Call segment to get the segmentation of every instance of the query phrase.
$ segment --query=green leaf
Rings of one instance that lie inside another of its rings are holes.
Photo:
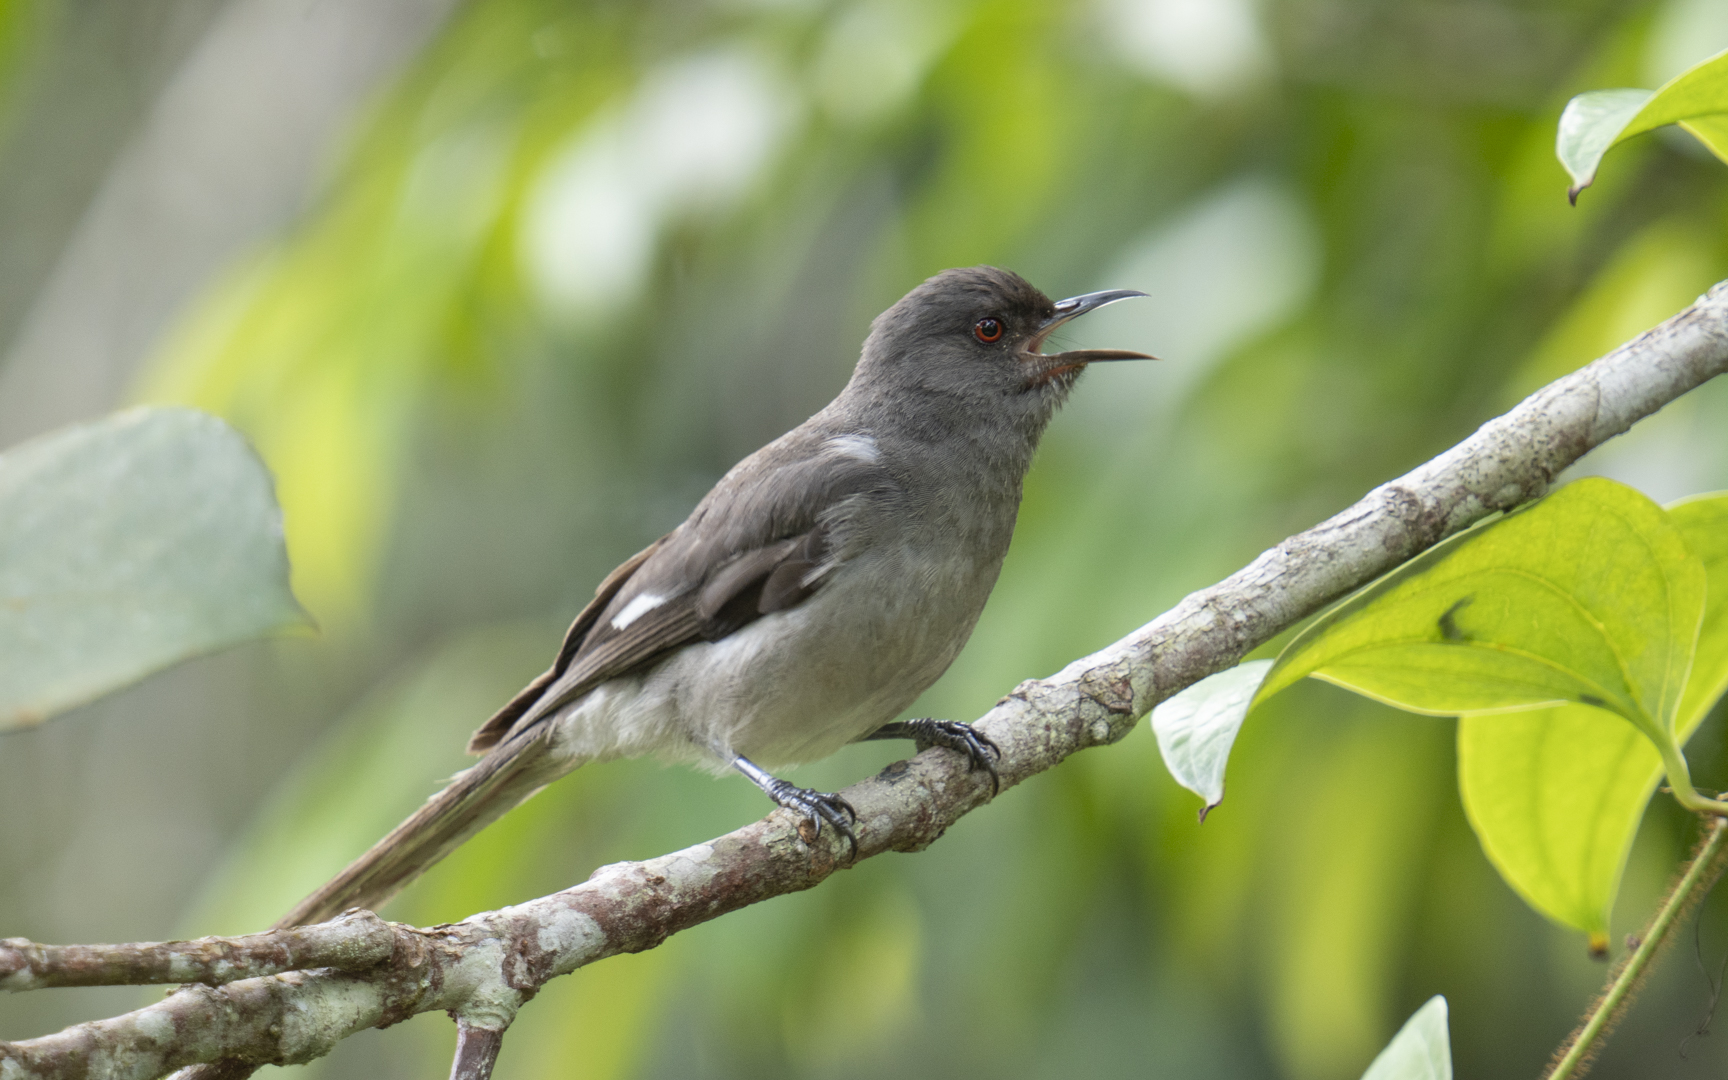
[[[1660,757],[1651,745],[1611,714],[1578,704],[1508,716],[1462,718],[1458,733],[1460,791],[1468,815],[1488,857],[1511,886],[1535,909],[1556,921],[1589,934],[1592,951],[1606,951],[1612,905],[1643,813],[1662,771]],[[1685,743],[1728,687],[1728,494],[1692,498],[1668,507],[1669,518],[1706,570],[1708,596],[1692,668],[1674,725],[1678,742]]]
[[[1678,126],[1695,137],[1720,160],[1728,163],[1728,114],[1713,114],[1693,118],[1679,122]]]
[[[1443,996],[1437,994],[1415,1012],[1384,1050],[1377,1056],[1363,1076],[1361,1080],[1451,1080],[1453,1075],[1449,1042],[1447,1002]]]
[[[1206,801],[1200,813],[1202,822],[1210,809],[1222,802],[1227,757],[1257,689],[1272,667],[1273,660],[1250,661],[1203,679],[1153,708],[1152,723],[1164,763],[1177,782]]]
[[[1661,758],[1647,739],[1616,716],[1599,709],[1575,704],[1511,715],[1461,718],[1457,734],[1460,794],[1467,815],[1491,864],[1530,906],[1555,921],[1588,934],[1592,953],[1606,954],[1612,905],[1645,807],[1661,772]]]
[[[1153,725],[1171,775],[1213,807],[1221,800],[1227,758],[1248,706],[1311,674],[1409,710],[1439,714],[1526,712],[1460,722],[1460,793],[1489,859],[1535,909],[1592,935],[1592,947],[1605,947],[1609,914],[1630,845],[1662,761],[1651,740],[1666,740],[1676,708],[1683,704],[1681,736],[1689,734],[1728,681],[1728,617],[1707,620],[1697,682],[1684,684],[1702,612],[1707,564],[1713,575],[1728,564],[1728,499],[1700,500],[1670,516],[1631,488],[1595,477],[1568,486],[1531,507],[1442,544],[1329,611],[1295,639],[1269,671],[1260,661],[1206,679],[1154,709]],[[1652,738],[1640,733],[1589,702],[1613,706]]]
[[[1669,517],[1706,569],[1708,598],[1699,632],[1690,678],[1679,707],[1675,733],[1684,743],[1728,689],[1728,492],[1683,499],[1668,506]]]
[[[238,434],[214,417],[186,409],[138,409],[51,433],[0,454],[0,731],[30,725],[189,657],[308,621],[288,588],[281,519],[266,469]]]
[[[1654,91],[1627,88],[1592,91],[1577,95],[1568,102],[1559,121],[1555,152],[1574,182],[1568,193],[1573,203],[1580,191],[1592,183],[1601,159],[1619,139],[1631,121],[1654,96]]]
[[[1564,109],[1557,129],[1556,154],[1574,181],[1568,195],[1575,202],[1578,193],[1592,183],[1601,160],[1608,150],[1626,139],[1661,126],[1679,123],[1725,161],[1723,136],[1728,129],[1728,50],[1701,62],[1653,92],[1636,89],[1598,90],[1574,96]]]
[[[1256,696],[1260,700],[1312,674],[1409,711],[1445,716],[1500,712],[1573,702],[1610,709],[1635,724],[1660,747],[1671,745],[1673,724],[1698,632],[1705,594],[1705,570],[1662,509],[1631,488],[1602,478],[1587,477],[1511,515],[1437,546],[1356,594],[1314,622],[1288,646]]]

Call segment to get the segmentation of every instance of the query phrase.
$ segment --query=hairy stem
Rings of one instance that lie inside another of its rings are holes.
[[[1680,918],[1705,895],[1721,875],[1728,858],[1728,819],[1715,815],[1707,820],[1704,836],[1685,869],[1662,902],[1634,951],[1612,972],[1607,986],[1559,1053],[1557,1062],[1547,1074],[1545,1080],[1570,1080],[1585,1074],[1599,1045],[1632,1002],[1651,963]]]

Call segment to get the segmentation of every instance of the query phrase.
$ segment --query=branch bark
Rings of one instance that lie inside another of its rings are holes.
[[[458,1022],[458,1040],[449,1080],[490,1080],[501,1045],[503,1032],[476,1026],[464,1020]]]
[[[100,1076],[144,1080],[195,1062],[224,1062],[187,1075],[242,1077],[253,1064],[311,1061],[354,1032],[432,1010],[450,1011],[477,1045],[470,1061],[495,1058],[497,1041],[523,1003],[546,981],[608,956],[651,949],[676,932],[768,898],[813,887],[849,863],[846,843],[827,829],[822,840],[803,834],[791,813],[780,811],[710,842],[647,861],[601,867],[587,882],[562,892],[425,931],[392,923],[389,957],[366,970],[295,970],[209,986],[188,986],[149,1008],[31,1040],[0,1044],[0,1080]],[[1458,445],[1322,523],[1268,550],[1235,575],[1196,593],[1134,633],[1048,678],[1022,683],[977,723],[1002,751],[998,767],[1003,791],[1078,752],[1120,740],[1158,702],[1239,658],[1295,623],[1455,532],[1543,493],[1557,474],[1588,451],[1728,368],[1728,282],[1677,316],[1579,371],[1550,384]],[[857,810],[857,859],[926,848],[952,823],[991,798],[991,781],[954,754],[932,749],[893,766],[842,793]],[[335,936],[377,934],[375,924],[357,916]]]
[[[322,924],[232,938],[209,937],[188,941],[110,945],[41,946],[23,939],[0,939],[0,991],[17,992],[55,987],[199,983],[217,985],[294,970],[328,967],[343,970],[364,970],[390,957],[395,940],[389,925],[370,912],[353,911]]]

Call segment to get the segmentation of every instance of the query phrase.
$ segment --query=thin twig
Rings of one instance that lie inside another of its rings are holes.
[[[1728,862],[1728,819],[1717,817],[1707,823],[1705,835],[1686,868],[1662,902],[1635,950],[1615,968],[1602,994],[1594,1002],[1578,1028],[1557,1053],[1557,1059],[1544,1080],[1575,1080],[1587,1071],[1600,1044],[1632,1002],[1652,961],[1666,942],[1673,926],[1714,884]]]

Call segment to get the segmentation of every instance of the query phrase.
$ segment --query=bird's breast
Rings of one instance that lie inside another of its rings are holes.
[[[769,767],[821,758],[894,718],[945,671],[966,642],[994,582],[999,560],[981,561],[964,551],[930,552],[899,545],[873,548],[836,567],[814,596],[796,608],[762,617],[724,639],[683,650],[661,670],[677,687],[678,712],[699,742],[722,746]]]

